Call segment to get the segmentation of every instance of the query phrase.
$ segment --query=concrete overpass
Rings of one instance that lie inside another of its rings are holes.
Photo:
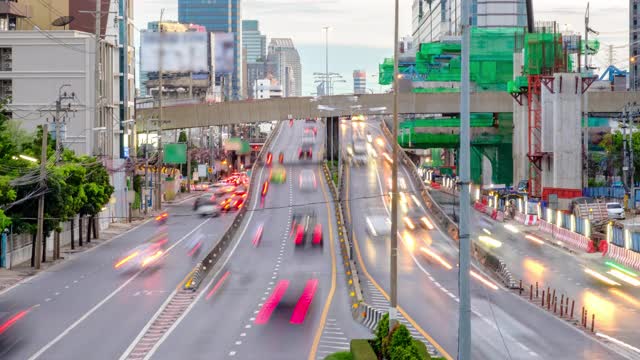
[[[164,107],[164,129],[171,129],[205,127],[217,125],[243,124],[276,120],[285,120],[290,116],[297,118],[336,116],[351,115],[351,105],[361,105],[359,112],[366,114],[391,114],[393,107],[393,94],[366,94],[357,96],[357,100],[351,95],[330,96],[321,98],[303,97],[229,102],[210,104],[178,104]],[[399,113],[404,114],[430,114],[459,113],[460,93],[399,93]],[[615,114],[621,112],[626,103],[640,101],[640,92],[588,92],[589,113],[606,114]],[[471,94],[471,112],[483,113],[512,112],[516,103],[507,92],[483,92]],[[143,122],[147,119],[158,119],[159,113],[157,108],[138,109],[138,121]],[[330,112],[318,110],[318,104],[336,109]]]

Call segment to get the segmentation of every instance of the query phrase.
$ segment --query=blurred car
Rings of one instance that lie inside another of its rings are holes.
[[[225,194],[229,194],[235,191],[236,190],[236,186],[227,184],[224,185],[226,186],[217,188],[214,193],[217,196],[224,196]]]
[[[271,166],[273,158],[273,154],[270,152],[268,152],[266,156],[266,164],[267,166]]]
[[[277,184],[281,184],[286,182],[286,171],[284,167],[278,167],[272,169],[270,175],[270,181],[275,183]]]
[[[114,266],[114,269],[126,271],[141,268],[145,268],[157,263],[165,252],[168,245],[168,232],[164,231],[155,235],[143,244],[139,245],[118,260]]]
[[[313,126],[307,126],[306,128],[305,126],[304,133],[306,135],[312,135],[315,137],[317,134],[317,127]]]
[[[197,214],[203,217],[208,216],[212,216],[216,217],[220,215],[220,207],[217,203],[214,197],[202,201],[199,205],[196,210],[196,214]]]
[[[155,218],[155,220],[156,224],[160,225],[164,225],[167,222],[169,215],[167,211],[163,211],[162,213],[158,214]]]
[[[611,219],[625,219],[625,213],[624,209],[621,205],[620,203],[615,202],[611,202],[606,204],[608,216]]]
[[[311,145],[304,145],[299,148],[298,155],[299,160],[306,159],[312,159],[313,155],[313,146]]]
[[[372,237],[387,236],[391,234],[391,222],[389,217],[385,215],[369,215],[365,219],[367,225],[366,229],[368,234]]]
[[[193,190],[198,191],[207,191],[209,188],[209,183],[198,183],[193,185]]]
[[[298,211],[293,214],[291,235],[295,246],[298,247],[304,247],[308,242],[313,246],[322,246],[323,242],[322,225],[317,222],[317,217],[315,211],[311,210],[303,210]]]
[[[203,195],[199,197],[194,201],[193,208],[194,211],[198,210],[198,207],[208,201],[216,201],[216,199],[215,195],[207,194],[208,195]]]
[[[269,180],[266,180],[263,184],[261,192],[262,197],[265,197],[267,195],[269,187]]]
[[[305,191],[316,190],[317,188],[317,183],[314,171],[310,169],[303,169],[300,174],[299,179],[299,185],[301,190]]]
[[[280,152],[279,155],[279,163],[282,164],[283,164],[284,160],[284,156],[283,152]]]
[[[232,211],[236,211],[241,209],[244,205],[246,198],[246,194],[245,196],[241,196],[233,195],[220,203],[220,210],[225,212]]]

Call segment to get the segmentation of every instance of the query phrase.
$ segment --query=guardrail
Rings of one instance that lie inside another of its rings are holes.
[[[418,173],[415,165],[404,151],[399,151],[400,161],[408,167],[410,175],[413,179],[414,183],[418,185],[420,190],[420,194],[425,204],[435,218],[440,228],[445,229],[452,239],[459,242],[459,233],[458,224],[446,214],[446,212],[435,202]],[[517,285],[513,276],[509,270],[506,264],[502,259],[479,246],[472,243],[472,255],[477,262],[493,273],[502,281],[504,285],[510,288],[516,288]],[[393,137],[385,121],[381,121],[381,130],[391,145],[398,141]]]
[[[342,253],[341,262],[344,266],[351,301],[352,315],[357,321],[363,321],[359,315],[361,306],[368,306],[364,302],[364,298],[361,286],[360,280],[355,262],[351,258],[351,236],[347,232],[343,206],[340,199],[340,190],[337,189],[331,178],[331,174],[325,161],[322,168],[334,202],[336,215],[338,235],[340,243],[341,255]],[[342,168],[344,173],[344,165]],[[344,179],[344,175],[340,178]]]
[[[228,246],[233,240],[244,219],[252,200],[254,192],[254,187],[260,185],[256,185],[257,177],[257,170],[259,166],[262,166],[264,157],[273,140],[277,135],[281,127],[281,122],[279,122],[275,129],[270,135],[259,153],[256,162],[252,165],[248,194],[245,204],[238,212],[232,224],[226,230],[224,234],[211,251],[203,260],[196,265],[184,286],[184,289],[196,291],[203,280]]]

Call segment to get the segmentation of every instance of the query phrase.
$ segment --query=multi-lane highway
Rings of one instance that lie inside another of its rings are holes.
[[[191,359],[227,358],[252,359],[321,359],[329,353],[348,349],[349,338],[367,336],[368,332],[360,325],[353,322],[349,309],[344,276],[336,262],[339,258],[333,206],[318,161],[299,161],[297,157],[304,126],[315,126],[296,121],[293,126],[283,125],[272,147],[274,168],[282,151],[287,172],[286,182],[282,184],[271,183],[266,197],[262,205],[258,195],[250,206],[247,220],[223,265],[204,285],[204,290],[189,311],[163,339],[152,357],[160,359],[176,359],[187,353]],[[291,237],[292,217],[304,211],[314,213],[323,230],[324,247],[296,248]],[[313,170],[317,183],[316,190],[304,191],[300,189],[299,176],[303,169]],[[259,168],[258,180],[261,185],[269,176],[270,168]],[[322,127],[318,124],[319,129],[314,153],[318,152],[324,138]],[[255,242],[255,234],[260,225],[265,226],[260,242]],[[303,293],[309,297],[305,303]]]
[[[474,268],[478,278],[472,278],[472,342],[474,358],[489,359],[515,358],[524,359],[574,358],[620,358],[620,355],[570,325],[539,309],[499,286],[478,268]],[[456,264],[458,255],[456,245],[440,230],[407,229],[400,218],[400,226],[398,290],[402,321],[408,324],[413,332],[432,340],[442,354],[455,358],[457,351],[457,325],[458,297]],[[388,198],[381,197],[389,191],[387,183],[391,176],[391,166],[381,154],[391,152],[391,146],[384,141],[382,146],[376,145],[376,138],[384,139],[378,126],[372,123],[365,126],[373,138],[371,147],[376,155],[365,166],[352,168],[347,171],[348,218],[352,220],[357,255],[367,282],[365,297],[375,305],[384,308],[388,306],[389,280],[389,247],[388,238],[375,237],[366,231],[368,215],[388,211]],[[418,198],[410,195],[417,193],[405,167],[400,165],[400,175],[406,185],[406,209],[424,209]],[[351,125],[343,127],[343,138],[348,140],[351,135]]]
[[[487,250],[497,255],[505,261],[516,280],[522,280],[525,288],[537,282],[541,288],[556,289],[558,294],[562,294],[575,300],[579,309],[584,306],[592,313],[596,314],[595,329],[601,333],[640,349],[640,339],[637,335],[637,325],[640,320],[640,283],[627,276],[629,283],[606,273],[613,268],[604,264],[609,260],[599,253],[589,254],[576,250],[572,250],[553,242],[553,235],[544,235],[535,231],[535,227],[520,226],[514,222],[503,224],[495,222],[479,212],[472,211],[471,226],[475,234],[490,237],[498,241]],[[437,202],[447,204],[442,207],[446,210],[452,210],[451,201],[457,201],[457,197],[441,191],[431,191],[432,195]],[[585,272],[586,268],[614,280],[616,284],[608,284]],[[458,212],[456,204],[454,211]]]
[[[114,265],[121,256],[149,239],[162,229],[152,220],[92,250],[51,268],[0,296],[0,308],[5,313],[14,314],[26,309],[28,313],[1,335],[0,357],[4,359],[69,359],[76,358],[111,359],[119,357],[143,326],[195,265],[196,260],[185,246],[188,239],[194,236],[205,235],[205,249],[212,247],[224,229],[232,222],[234,215],[228,214],[216,219],[203,219],[193,215],[191,200],[169,207],[169,218],[167,225],[169,238],[168,249],[163,258],[155,265],[145,269],[125,272],[115,270]]]

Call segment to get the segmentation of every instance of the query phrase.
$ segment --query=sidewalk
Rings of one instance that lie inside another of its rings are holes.
[[[78,246],[78,239],[76,239],[76,245],[74,250],[71,250],[70,246],[65,246],[60,249],[61,255],[60,259],[54,261],[48,256],[47,261],[42,263],[40,271],[31,267],[30,261],[23,262],[14,266],[10,269],[0,268],[0,295],[7,289],[28,278],[36,275],[41,272],[46,271],[60,264],[106,243],[118,236],[142,224],[155,216],[157,211],[149,211],[146,217],[142,212],[141,217],[136,218],[130,223],[111,223],[108,228],[99,232],[99,239],[92,239],[89,243],[84,238],[83,247]],[[162,203],[164,206],[171,205],[175,205],[183,201],[187,201],[203,194],[205,192],[199,191],[200,192],[182,193],[178,194],[174,200]]]

